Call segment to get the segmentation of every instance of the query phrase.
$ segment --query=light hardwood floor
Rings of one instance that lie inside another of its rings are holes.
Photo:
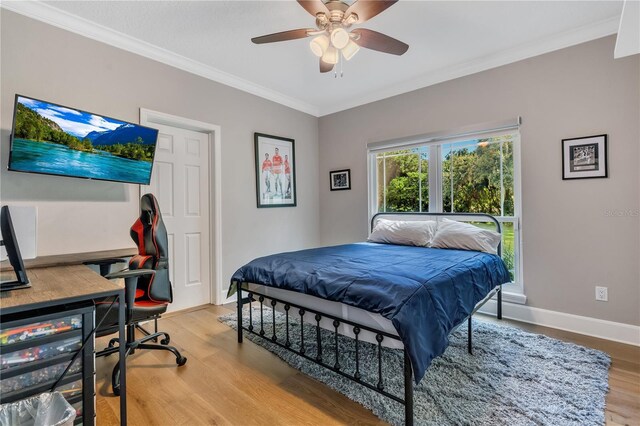
[[[159,321],[159,328],[171,334],[172,343],[189,359],[184,367],[176,367],[173,356],[169,352],[140,351],[129,358],[127,381],[128,420],[130,425],[299,425],[376,424],[383,423],[360,405],[290,367],[274,355],[245,339],[245,343],[238,345],[235,331],[216,321],[219,315],[230,312],[230,307],[207,306],[201,309],[169,315]],[[607,397],[606,419],[608,425],[640,425],[640,348],[552,329],[509,321],[505,321],[531,331],[602,350],[610,354],[613,360],[610,372],[610,391]],[[97,359],[97,422],[98,426],[118,424],[119,400],[111,394],[110,383],[111,369],[116,361],[116,356]],[[104,338],[96,342],[98,349],[104,345]]]

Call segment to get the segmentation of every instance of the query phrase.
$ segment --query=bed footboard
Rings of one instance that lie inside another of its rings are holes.
[[[404,349],[403,373],[404,381],[404,395],[396,395],[387,391],[382,373],[383,369],[382,344],[385,339],[402,340],[396,335],[332,315],[307,307],[266,295],[254,290],[249,290],[246,283],[237,283],[238,297],[237,307],[238,315],[238,342],[242,343],[244,331],[265,339],[285,349],[404,405],[405,409],[405,425],[413,425],[413,372],[408,354]],[[361,373],[361,333],[372,333],[377,343],[376,355],[377,377],[374,383],[365,381]],[[342,335],[338,330],[344,324],[350,327],[355,337],[355,369],[351,371],[344,370],[340,362],[344,354],[340,353],[338,338]],[[298,342],[292,342],[290,332],[290,320],[295,317],[302,324],[310,317],[315,331],[311,336],[306,336],[302,326]],[[333,344],[328,347],[322,342],[320,321],[324,318],[331,319],[333,326]],[[283,305],[285,318],[285,335],[278,336],[276,332],[276,314],[275,308],[279,305]],[[305,351],[305,342],[315,342],[316,352],[311,356]],[[243,319],[242,311],[245,304],[250,305],[248,325]],[[259,305],[259,313],[255,319],[251,307],[256,301]],[[271,322],[271,335],[266,335],[265,322]],[[265,304],[271,308],[271,315],[265,313]],[[242,296],[246,291],[246,297]]]
[[[310,308],[249,289],[247,283],[236,283],[237,293],[237,336],[239,344],[243,342],[243,333],[247,332],[267,340],[285,349],[404,405],[405,425],[414,425],[413,372],[408,352],[404,349],[403,373],[404,381],[404,395],[395,395],[386,390],[382,372],[383,368],[382,343],[386,338],[401,341],[399,336]],[[363,380],[360,368],[360,337],[364,332],[373,334],[377,343],[377,380],[374,384]],[[344,324],[350,327],[355,337],[355,368],[352,372],[343,369],[340,362],[342,356],[337,338],[342,335],[338,330]],[[472,355],[472,316],[495,295],[498,300],[498,319],[502,316],[501,286],[496,286],[474,309],[467,318],[468,332],[468,352]],[[300,331],[299,342],[293,342],[290,333],[290,319],[296,317],[302,326],[306,318],[310,318],[316,332],[310,336],[305,335],[303,326]],[[333,344],[327,347],[322,343],[320,323],[324,318],[331,319],[333,326]],[[276,335],[276,308],[279,304],[284,307],[285,329],[284,335]],[[305,342],[315,342],[316,350],[315,356],[310,356],[305,349]],[[249,320],[246,325],[243,319],[243,306],[249,304]],[[255,315],[252,308],[254,302],[259,304],[259,314]],[[266,322],[271,322],[271,336],[265,330]],[[271,309],[271,315],[265,313],[265,302]]]
[[[238,342],[243,343],[243,332],[251,333],[330,370],[404,405],[406,425],[414,425],[413,394],[413,372],[407,351],[404,350],[403,372],[404,382],[404,396],[394,395],[386,390],[382,373],[383,369],[382,342],[387,338],[401,341],[398,336],[314,309],[266,295],[254,290],[248,289],[247,283],[237,283]],[[370,383],[363,380],[360,370],[360,335],[364,332],[374,333],[377,343],[377,383]],[[345,371],[340,364],[341,356],[338,343],[339,328],[343,323],[351,327],[355,338],[355,370],[351,372]],[[307,317],[315,321],[315,335],[305,336],[304,330],[301,326],[300,339],[297,345],[298,349],[294,346],[289,332],[291,315],[296,315],[302,325]],[[481,301],[467,318],[468,330],[468,352],[472,354],[472,315],[494,296],[498,296],[498,315],[501,316],[501,286],[497,286],[486,298]],[[333,321],[334,344],[328,348],[324,346],[321,337],[320,323],[323,318],[328,318]],[[277,336],[276,331],[275,307],[279,304],[284,307],[285,323],[285,336]],[[310,356],[305,349],[304,341],[315,341],[316,349],[316,356]],[[244,304],[249,304],[249,322],[245,325],[242,314]],[[251,308],[254,302],[259,303],[260,312],[259,317],[254,319],[254,314]],[[270,321],[272,333],[269,337],[265,331],[265,321]],[[265,318],[265,302],[272,308],[270,318]],[[245,298],[243,292],[247,293]]]

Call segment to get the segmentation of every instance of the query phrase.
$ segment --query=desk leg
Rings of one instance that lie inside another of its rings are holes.
[[[118,297],[119,303],[118,317],[119,319],[118,323],[119,327],[119,360],[120,376],[119,374],[120,385],[119,389],[120,393],[120,422],[121,426],[126,426],[127,422],[126,393],[126,341],[125,324],[126,318],[125,314],[126,304],[124,300],[125,296],[124,290]]]

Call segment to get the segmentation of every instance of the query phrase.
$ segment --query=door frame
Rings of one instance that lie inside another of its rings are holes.
[[[164,113],[140,107],[140,124],[147,126],[155,124],[169,126],[208,134],[210,148],[209,163],[209,183],[212,190],[209,199],[209,220],[210,228],[213,232],[213,237],[209,235],[210,255],[210,263],[213,267],[209,269],[210,295],[210,304],[222,304],[222,229],[221,222],[222,200],[221,139],[221,126]]]

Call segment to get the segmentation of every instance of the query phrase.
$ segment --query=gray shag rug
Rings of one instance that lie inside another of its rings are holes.
[[[414,389],[414,420],[419,425],[604,425],[605,398],[608,388],[608,372],[610,357],[602,352],[540,335],[526,332],[514,327],[473,319],[473,356],[467,353],[466,324],[450,336],[450,345],[444,354],[433,361],[422,381]],[[270,351],[298,370],[318,380],[371,410],[379,418],[394,425],[404,424],[404,406],[257,336],[245,332],[245,337]],[[402,371],[403,355],[402,350],[383,348],[383,376],[386,390],[403,398],[404,383]],[[375,384],[377,380],[377,346],[361,341],[360,350],[360,367],[363,380]],[[352,374],[355,370],[355,341],[342,335],[339,340],[341,369]],[[335,346],[333,333],[322,329],[324,361],[332,366],[334,360]],[[304,328],[306,354],[315,358],[316,326],[305,323]],[[290,321],[290,338],[293,348],[299,349],[300,323],[292,317]],[[284,315],[276,311],[276,333],[280,342],[284,341],[285,331]],[[272,336],[271,311],[265,307],[264,336]],[[236,329],[236,313],[220,316],[219,321]],[[255,330],[259,332],[259,309],[254,307],[253,319]],[[250,321],[247,307],[243,314],[245,326]]]

